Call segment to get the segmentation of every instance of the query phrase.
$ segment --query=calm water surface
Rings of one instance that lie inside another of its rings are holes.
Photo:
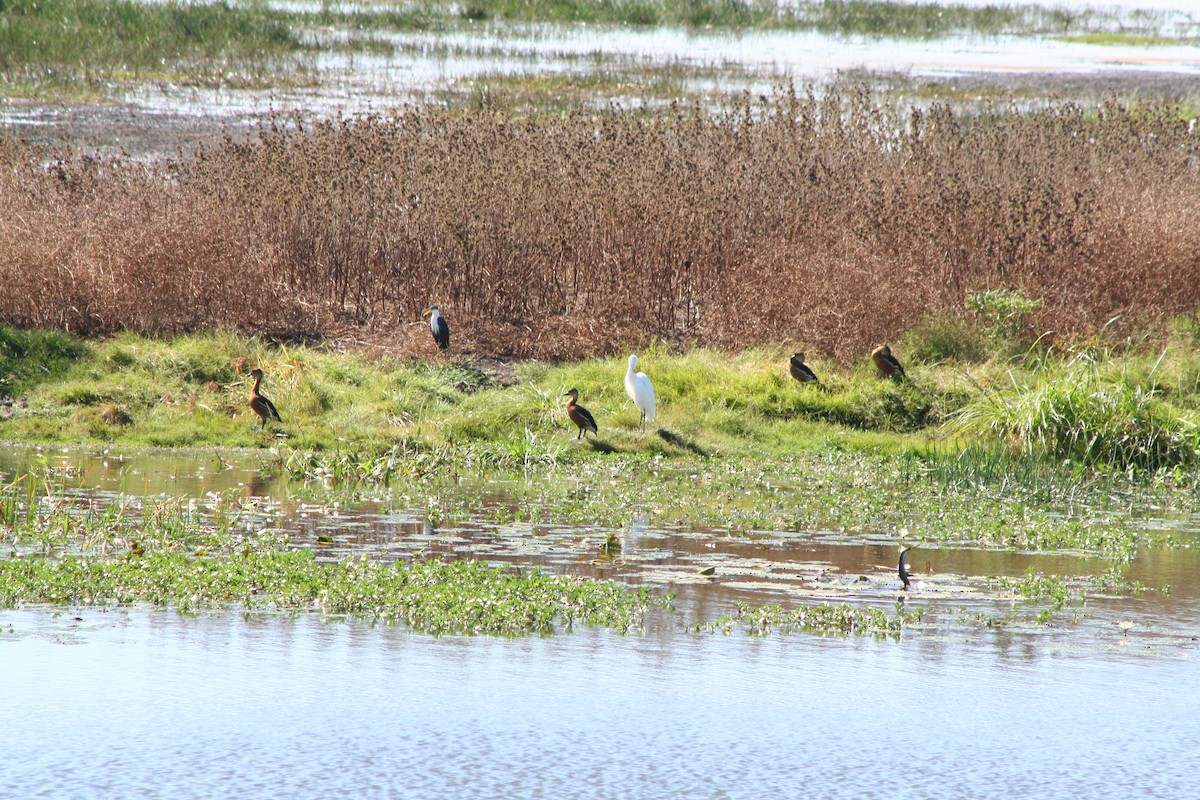
[[[171,612],[89,610],[77,615],[36,611],[0,612],[0,666],[5,724],[0,727],[0,796],[29,798],[286,797],[508,798],[657,798],[874,797],[1069,798],[1196,797],[1200,790],[1195,754],[1200,742],[1200,671],[1193,657],[1052,656],[1039,649],[998,646],[999,639],[951,642],[821,638],[816,636],[714,637],[658,632],[626,637],[592,631],[544,639],[436,638],[350,623],[233,614],[189,619]]]
[[[362,552],[376,558],[475,557],[676,590],[676,612],[652,611],[642,634],[624,636],[588,629],[546,639],[433,638],[397,628],[303,616],[229,613],[192,617],[146,608],[0,611],[0,798],[367,797],[426,798],[725,798],[806,797],[1119,798],[1200,796],[1195,754],[1200,742],[1200,548],[1139,552],[1128,577],[1172,592],[1091,599],[1081,620],[994,629],[969,624],[913,628],[897,639],[692,634],[686,623],[718,617],[738,601],[792,603],[831,599],[892,609],[898,597],[890,538],[820,531],[733,535],[708,529],[655,529],[635,519],[621,531],[623,564],[597,564],[592,557],[604,533],[561,526],[487,523],[487,511],[445,529],[431,525],[422,508],[300,506],[253,456],[233,463],[210,454],[114,454],[81,449],[0,448],[0,476],[8,481],[32,460],[44,459],[83,502],[232,492],[267,509],[301,546],[315,547],[323,558]],[[1098,574],[1109,562],[1067,554],[1026,554],[930,546],[916,562],[922,580],[906,600],[950,618],[956,609],[1003,613],[1014,603],[981,590],[987,575],[1019,576],[1027,566],[1053,574]],[[1179,536],[1197,536],[1197,520],[1178,516],[1145,524],[1168,526]],[[719,565],[712,580],[694,574],[704,564]],[[318,531],[335,537],[334,547],[316,547]],[[1127,636],[1117,628],[1118,619],[1135,622]]]

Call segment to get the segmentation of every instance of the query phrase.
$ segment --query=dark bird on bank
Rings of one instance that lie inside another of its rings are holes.
[[[424,312],[423,316],[428,316],[433,338],[442,352],[448,350],[450,343],[450,332],[448,324],[446,320],[442,315],[437,305],[432,305]]]
[[[249,406],[261,419],[261,428],[265,430],[265,425],[268,420],[282,421],[280,415],[272,401],[260,393],[260,387],[264,374],[261,369],[256,368],[246,376],[254,378],[254,382],[249,401]]]
[[[789,370],[792,377],[797,381],[804,384],[821,384],[814,372],[804,363],[805,355],[803,352],[797,352],[790,357],[789,364]]]
[[[569,418],[579,429],[577,438],[585,438],[588,431],[598,434],[598,427],[591,413],[585,408],[577,404],[578,396],[578,390],[572,387],[564,396],[569,398],[566,407],[566,412]]]
[[[915,549],[916,545],[903,548],[900,552],[898,566],[898,573],[903,585],[903,590],[908,590],[910,586],[911,573],[908,568],[907,557],[910,550]]]
[[[892,353],[889,346],[885,344],[879,346],[872,351],[871,357],[877,369],[882,377],[902,379],[906,377],[905,371],[898,359]]]

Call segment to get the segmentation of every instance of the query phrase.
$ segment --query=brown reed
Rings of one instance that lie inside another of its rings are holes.
[[[463,113],[429,107],[308,125],[286,118],[181,159],[147,164],[44,151],[0,137],[0,321],[26,327],[66,328],[88,336],[125,328],[157,335],[221,326],[277,337],[395,336],[405,350],[429,345],[406,328],[433,301],[449,316],[457,343],[498,354],[559,358],[605,353],[648,339],[736,348],[766,342],[797,341],[834,357],[853,358],[930,316],[965,317],[968,291],[1005,287],[1045,301],[1030,323],[1060,335],[1089,334],[1118,316],[1130,330],[1200,306],[1200,136],[1171,102],[1107,103],[1092,108],[1061,101],[1036,110],[993,108],[969,114],[941,104],[912,111],[852,86],[833,86],[821,96],[786,90],[719,110],[673,106],[660,111],[588,110],[541,118],[494,111]]]

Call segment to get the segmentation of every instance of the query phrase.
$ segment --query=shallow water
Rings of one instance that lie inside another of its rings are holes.
[[[1131,81],[1122,92],[1137,95],[1147,81],[1170,94],[1191,93],[1200,74],[1200,47],[1185,45],[1098,44],[1059,40],[1050,35],[954,36],[928,40],[901,40],[863,36],[831,36],[807,32],[652,29],[618,26],[480,23],[469,28],[437,32],[358,31],[324,28],[305,31],[307,40],[336,48],[316,54],[299,77],[291,66],[261,77],[265,88],[144,81],[113,85],[119,104],[65,108],[60,104],[0,103],[0,131],[37,138],[80,138],[89,146],[116,146],[139,157],[191,147],[227,126],[239,130],[273,114],[297,114],[309,118],[387,111],[414,102],[477,102],[477,92],[504,91],[509,78],[518,89],[526,79],[556,76],[562,81],[559,89],[533,88],[571,106],[582,102],[605,108],[611,101],[631,106],[669,102],[676,94],[716,99],[745,92],[764,94],[790,82],[820,86],[845,73],[904,87],[907,82],[962,78],[1004,85],[1023,76],[1052,77],[1049,85],[1032,91],[1035,96],[1071,96],[1062,80]],[[1192,38],[1200,31],[1200,16],[1175,0],[1121,0],[1097,3],[1067,1],[1055,7],[1116,9],[1131,31]],[[365,36],[377,45],[371,52],[348,52],[335,46]],[[299,0],[277,3],[290,10],[320,10],[320,3]],[[987,89],[969,89],[960,101],[990,95]],[[1136,9],[1156,9],[1150,16],[1135,14]],[[600,89],[587,88],[598,78]]]
[[[433,526],[421,507],[344,506],[287,500],[289,487],[253,457],[160,453],[122,455],[79,448],[44,450],[0,447],[0,474],[10,481],[21,464],[40,458],[88,501],[232,492],[270,510],[298,546],[313,547],[325,559],[363,551],[379,558],[475,557],[676,590],[675,610],[651,609],[642,632],[625,636],[586,628],[547,638],[429,637],[400,628],[304,615],[217,613],[194,617],[152,608],[0,609],[0,796],[27,798],[289,797],[500,798],[703,798],[824,797],[1120,798],[1196,796],[1200,788],[1194,761],[1200,709],[1200,552],[1183,549],[1138,554],[1128,576],[1152,586],[1172,582],[1172,593],[1092,599],[1080,618],[1047,625],[918,625],[887,638],[690,633],[689,623],[727,613],[735,603],[842,601],[892,609],[899,596],[887,537],[829,531],[732,533],[708,529],[658,529],[636,518],[619,531],[623,547],[617,559],[595,558],[605,531],[486,522],[489,506],[506,502],[498,485],[468,521]],[[913,560],[921,579],[904,600],[910,607],[1000,613],[1015,603],[983,587],[987,575],[1019,576],[1026,566],[1061,574],[1099,574],[1108,563],[1071,554],[1028,554],[932,547]],[[1169,522],[1181,537],[1198,532],[1191,519]],[[695,574],[705,564],[718,566],[712,579]]]
[[[1200,787],[1194,756],[1200,741],[1200,674],[1194,652],[1171,658],[1050,655],[1038,647],[1001,646],[998,635],[963,641],[841,639],[810,636],[720,637],[659,633],[625,637],[594,631],[541,639],[435,638],[358,624],[235,614],[189,618],[170,612],[88,610],[76,616],[36,611],[0,612],[0,641],[5,721],[0,727],[0,793],[23,798],[289,797],[503,798],[704,798],[825,797],[1119,798],[1196,796]]]
[[[733,531],[696,524],[655,525],[634,508],[625,524],[614,527],[555,523],[553,508],[539,512],[548,522],[523,522],[513,480],[436,482],[359,499],[324,494],[319,485],[291,483],[276,473],[265,455],[159,451],[122,453],[84,448],[0,447],[0,485],[12,479],[33,463],[43,464],[62,485],[63,498],[94,509],[116,502],[136,516],[143,504],[182,498],[204,520],[208,509],[228,509],[233,497],[241,510],[237,529],[252,537],[266,530],[286,535],[292,547],[312,549],[320,561],[365,556],[379,560],[470,559],[649,587],[659,594],[674,593],[674,615],[658,622],[678,629],[717,621],[745,606],[839,602],[893,612],[899,605],[934,612],[922,633],[930,637],[974,634],[978,615],[1002,620],[1016,638],[1034,638],[1048,651],[1117,651],[1129,648],[1158,655],[1197,650],[1200,633],[1200,517],[1174,512],[1159,519],[1145,511],[1139,525],[1169,531],[1187,547],[1143,548],[1127,566],[1082,552],[1026,552],[927,542],[909,554],[915,581],[912,591],[903,591],[897,573],[898,539],[892,530]],[[1079,598],[1057,610],[1051,625],[1033,621],[1050,601],[1026,601],[1001,581],[1019,581],[1027,571],[1063,577]],[[1104,590],[1093,583],[1115,567],[1125,581],[1139,583],[1148,591]],[[32,556],[44,551],[44,544],[29,541],[16,549]],[[60,542],[55,547],[68,553],[80,543]],[[620,548],[602,547],[612,535]],[[440,520],[446,506],[459,509]]]
[[[1008,35],[998,36],[958,35],[919,41],[860,36],[830,36],[814,32],[748,31],[734,32],[620,27],[496,24],[450,33],[372,31],[371,38],[392,45],[392,54],[321,52],[316,61],[319,86],[251,91],[148,83],[130,90],[124,101],[153,112],[246,115],[261,113],[265,108],[318,114],[376,112],[445,93],[469,92],[476,81],[494,80],[496,76],[561,75],[581,80],[597,71],[629,75],[627,82],[651,84],[658,72],[668,68],[688,91],[708,94],[763,93],[788,82],[821,84],[843,72],[895,73],[916,78],[1041,73],[1076,75],[1174,74],[1186,78],[1200,77],[1200,49],[1186,45],[1095,44],[1037,36]],[[314,39],[328,43],[354,37],[346,32],[314,32]],[[635,105],[645,102],[633,88],[627,101]],[[1182,27],[1180,35],[1195,35],[1195,23]]]

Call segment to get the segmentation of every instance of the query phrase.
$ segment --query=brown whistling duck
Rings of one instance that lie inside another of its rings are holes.
[[[902,379],[906,377],[905,371],[898,359],[892,355],[890,348],[887,344],[879,346],[872,351],[871,357],[877,369],[882,377]]]
[[[265,430],[265,425],[268,420],[282,421],[278,411],[272,401],[260,393],[260,385],[263,378],[263,371],[257,367],[246,376],[254,378],[254,382],[249,401],[249,406],[261,419],[261,428]]]
[[[569,418],[579,429],[577,438],[585,438],[588,431],[598,435],[598,427],[591,413],[585,408],[577,404],[578,396],[578,390],[572,387],[564,396],[569,398],[566,407],[566,412]]]
[[[810,383],[820,385],[820,381],[810,367],[804,363],[805,355],[803,352],[797,352],[790,357],[789,364],[789,370],[792,377],[797,381],[804,384]]]

